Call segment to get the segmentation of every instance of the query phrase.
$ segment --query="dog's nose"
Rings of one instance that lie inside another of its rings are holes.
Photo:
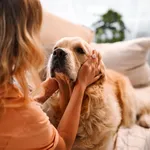
[[[60,49],[56,49],[53,53],[54,56],[60,57],[64,57],[66,54],[67,53],[63,50],[59,48]]]

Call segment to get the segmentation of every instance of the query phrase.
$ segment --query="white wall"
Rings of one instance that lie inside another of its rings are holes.
[[[97,18],[98,17],[94,15],[97,14],[101,14],[107,11],[107,9],[112,8],[119,12],[123,15],[123,18],[127,27],[128,27],[131,32],[127,34],[127,39],[131,39],[137,37],[146,36],[150,36],[150,0],[41,0],[43,7],[50,12],[69,20],[73,22],[78,23],[91,27],[91,25]]]

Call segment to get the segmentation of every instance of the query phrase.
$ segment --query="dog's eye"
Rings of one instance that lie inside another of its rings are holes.
[[[76,53],[77,52],[81,54],[85,54],[84,50],[80,47],[77,47],[76,49]]]
[[[59,47],[54,47],[54,50],[58,48]]]

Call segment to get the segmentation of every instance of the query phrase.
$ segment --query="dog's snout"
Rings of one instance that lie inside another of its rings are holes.
[[[64,57],[66,54],[67,53],[63,50],[59,48],[60,49],[56,49],[53,53],[54,56],[60,57]]]

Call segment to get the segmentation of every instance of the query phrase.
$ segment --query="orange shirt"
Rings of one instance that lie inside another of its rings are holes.
[[[58,144],[59,136],[57,131],[49,121],[49,119],[47,116],[42,110],[37,102],[33,101],[30,102],[30,103],[23,107],[17,108],[6,108],[4,113],[3,114],[0,118],[0,150],[54,150],[57,144]],[[10,86],[7,97],[5,96],[6,101],[13,103],[13,101],[16,103],[20,101],[23,97],[21,94],[18,89],[11,85]],[[0,92],[0,98],[4,97],[3,96],[2,92]]]

